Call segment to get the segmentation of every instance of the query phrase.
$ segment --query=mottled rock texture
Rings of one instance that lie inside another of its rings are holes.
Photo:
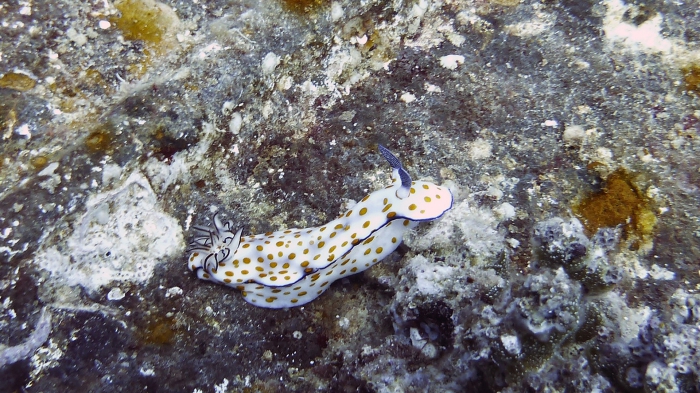
[[[530,392],[695,392],[700,390],[700,240],[700,153],[700,1],[446,0],[291,1],[15,0],[0,5],[0,391],[335,392]],[[335,283],[325,295],[303,307],[279,310],[259,309],[244,302],[235,290],[202,282],[187,270],[185,250],[193,225],[208,225],[215,210],[250,234],[324,224],[366,193],[389,184],[390,171],[376,150],[379,143],[396,153],[412,176],[451,188],[455,207],[437,222],[420,225],[394,254],[368,271]]]

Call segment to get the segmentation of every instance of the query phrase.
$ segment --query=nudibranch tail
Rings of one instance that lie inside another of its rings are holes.
[[[398,159],[386,147],[380,146],[380,151],[394,170],[393,184],[367,195],[347,212],[323,226],[304,229],[293,229],[249,236],[241,236],[241,228],[234,233],[230,222],[222,223],[218,215],[214,215],[212,228],[194,227],[197,233],[190,245],[189,266],[200,278],[233,287],[242,291],[246,301],[257,306],[272,308],[292,307],[308,303],[320,295],[336,280],[366,270],[394,251],[402,241],[404,233],[419,222],[438,218],[451,208],[453,199],[450,190],[425,181],[412,181]]]

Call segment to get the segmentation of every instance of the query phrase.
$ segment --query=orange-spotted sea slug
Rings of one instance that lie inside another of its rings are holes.
[[[313,228],[288,230],[242,237],[242,229],[234,231],[230,222],[223,223],[214,215],[214,228],[194,227],[198,234],[190,244],[189,267],[201,279],[223,284],[241,290],[246,301],[259,307],[280,308],[303,305],[318,297],[336,280],[365,270],[382,260],[399,246],[406,231],[416,226],[418,222],[437,219],[452,207],[453,198],[449,189],[424,181],[413,181],[398,159],[387,149],[380,145],[379,150],[393,168],[391,185],[368,195],[348,211],[326,225]]]

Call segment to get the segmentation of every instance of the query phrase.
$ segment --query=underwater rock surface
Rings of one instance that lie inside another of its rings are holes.
[[[700,89],[700,2],[472,0],[254,1],[8,1],[0,5],[0,377],[0,392],[102,391],[253,392],[530,392],[695,392],[700,390]],[[450,188],[456,200],[442,219],[417,226],[394,253],[368,271],[336,281],[321,297],[302,307],[275,310],[252,307],[233,289],[204,282],[188,271],[185,249],[194,225],[208,226],[214,211],[243,229],[244,235],[323,225],[367,193],[389,185],[391,171],[376,150],[380,143],[395,152],[412,177]]]

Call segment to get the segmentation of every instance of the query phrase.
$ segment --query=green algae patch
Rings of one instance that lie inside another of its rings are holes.
[[[281,1],[285,8],[291,12],[298,14],[308,14],[313,13],[323,6],[331,3],[327,0],[281,0]]]
[[[602,191],[591,194],[572,206],[574,214],[580,219],[589,235],[594,234],[601,228],[622,226],[627,237],[631,235],[639,239],[646,239],[652,233],[656,223],[656,217],[650,207],[650,201],[640,190],[633,180],[634,176],[623,169],[618,169],[609,175],[605,182]]]
[[[168,11],[164,5],[153,1],[145,0],[124,0],[115,3],[115,7],[121,12],[121,17],[113,18],[112,21],[123,34],[125,39],[130,40],[141,40],[155,44],[159,44],[165,37],[173,21],[172,9]]]
[[[128,72],[136,78],[142,77],[151,67],[158,57],[178,48],[178,43],[176,35],[180,22],[178,16],[171,7],[153,0],[121,0],[114,3],[116,9],[120,12],[120,16],[109,18],[115,27],[122,32],[124,39],[144,42],[143,54],[139,61],[126,65]]]
[[[696,93],[700,93],[700,65],[692,65],[680,69],[684,77],[685,87],[687,91],[691,91]]]
[[[99,129],[90,133],[87,137],[84,142],[88,150],[94,153],[101,152],[106,152],[111,146],[112,142],[112,138],[109,132],[105,130]]]
[[[46,167],[49,163],[49,160],[47,156],[42,155],[38,155],[30,159],[30,164],[35,171],[40,171]]]
[[[151,67],[155,58],[177,48],[178,44],[176,34],[180,21],[173,9],[162,3],[151,0],[122,0],[114,3],[114,7],[120,12],[121,16],[109,18],[111,22],[122,32],[124,39],[132,41],[141,41],[145,44],[143,49],[145,56],[141,61],[127,66],[127,70],[136,78],[142,77]]]
[[[511,7],[517,6],[520,2],[520,0],[491,0],[490,2],[497,5]]]
[[[175,322],[174,318],[162,318],[154,317],[153,319],[148,321],[146,328],[142,337],[145,344],[166,345],[172,344],[174,340],[176,333],[174,326],[175,326]]]
[[[36,85],[36,81],[30,77],[22,73],[18,73],[10,72],[0,77],[0,88],[6,88],[22,92],[27,91],[31,89]]]

